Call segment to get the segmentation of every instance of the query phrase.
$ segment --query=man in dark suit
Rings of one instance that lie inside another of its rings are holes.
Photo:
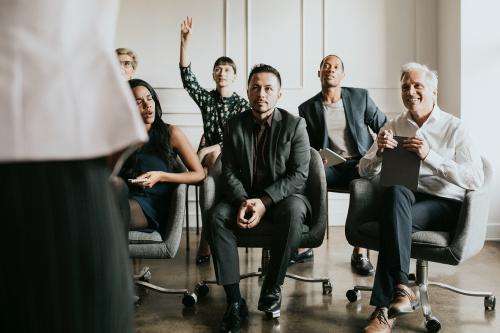
[[[328,148],[345,158],[346,162],[330,167],[325,167],[326,176],[328,187],[338,187],[347,188],[352,179],[359,178],[358,167],[359,160],[368,150],[373,142],[372,132],[377,134],[387,120],[385,114],[381,112],[368,94],[367,90],[358,88],[342,87],[341,83],[345,76],[343,63],[339,56],[333,55],[328,55],[321,61],[319,75],[322,91],[299,106],[299,114],[306,120],[309,139],[311,146],[316,149]],[[371,275],[374,271],[373,266],[360,248],[354,248],[351,258],[351,265],[354,271],[361,275]],[[299,261],[312,256],[312,250],[311,249],[295,255],[294,261]]]
[[[239,284],[240,277],[237,244],[235,232],[257,232],[266,225],[271,224],[275,226],[274,245],[270,248],[271,256],[268,270],[263,283],[257,309],[275,317],[280,315],[281,291],[291,253],[299,246],[303,224],[310,211],[310,205],[304,194],[309,169],[310,149],[304,120],[276,107],[277,102],[281,95],[281,80],[279,72],[269,65],[261,64],[255,66],[250,73],[248,83],[248,96],[251,109],[234,116],[228,123],[224,137],[222,155],[222,178],[224,197],[208,214],[208,226],[211,249],[214,257],[214,266],[218,284],[223,285],[228,303],[221,327],[221,332],[240,332],[241,323],[248,317],[248,309],[240,293]]]

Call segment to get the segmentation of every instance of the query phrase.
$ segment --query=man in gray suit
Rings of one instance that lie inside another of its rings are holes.
[[[291,253],[299,246],[303,224],[310,211],[310,205],[304,194],[309,169],[310,149],[304,120],[276,107],[277,102],[281,95],[281,80],[279,72],[269,65],[259,64],[252,69],[248,82],[248,96],[251,109],[234,116],[228,123],[224,137],[222,155],[222,178],[224,197],[208,214],[208,225],[210,242],[217,282],[224,287],[228,305],[222,321],[221,332],[239,332],[242,322],[248,317],[248,309],[240,293],[239,284],[240,277],[236,233],[257,233],[270,224],[274,225],[274,245],[270,248],[271,256],[268,270],[263,283],[258,305],[258,309],[273,317],[278,317],[280,313],[281,291]]]
[[[336,187],[347,188],[352,179],[359,178],[358,165],[360,159],[372,145],[373,139],[370,128],[376,135],[387,120],[385,114],[381,112],[368,94],[367,90],[358,88],[342,87],[341,83],[345,76],[343,63],[339,56],[333,55],[328,55],[321,62],[318,74],[322,86],[322,91],[299,106],[299,113],[306,121],[308,134],[311,146],[316,149],[328,148],[345,158],[346,162],[335,166],[325,167],[326,176],[328,187]],[[374,269],[368,256],[364,256],[361,248],[354,248],[351,258],[351,264],[353,271],[361,275],[373,275]],[[312,256],[312,249],[303,252],[295,255],[294,261],[300,261]]]

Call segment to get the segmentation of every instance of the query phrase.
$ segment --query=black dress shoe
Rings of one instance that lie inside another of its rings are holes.
[[[220,332],[223,333],[239,333],[241,330],[241,326],[244,321],[248,319],[248,309],[246,303],[244,299],[240,300],[242,301],[229,304],[228,305],[222,321]]]
[[[196,260],[196,264],[199,265],[203,264],[211,262],[210,261],[210,255],[197,255]]]
[[[313,250],[314,249],[310,248],[300,254],[296,251],[291,255],[289,263],[289,266],[300,262],[300,263],[304,262],[311,261],[314,259],[314,255]]]
[[[274,318],[278,318],[280,316],[281,296],[281,285],[276,285],[270,288],[263,288],[261,292],[258,304],[258,310],[265,312],[266,316],[270,319]]]
[[[351,267],[353,271],[359,275],[365,276],[372,275],[374,272],[374,268],[370,261],[368,257],[361,254],[355,254],[353,253],[351,257]]]

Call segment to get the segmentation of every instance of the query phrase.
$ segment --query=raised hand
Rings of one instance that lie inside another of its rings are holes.
[[[193,26],[192,21],[192,17],[189,17],[189,16],[182,22],[181,27],[181,43],[183,43],[183,44],[189,41],[192,35]]]

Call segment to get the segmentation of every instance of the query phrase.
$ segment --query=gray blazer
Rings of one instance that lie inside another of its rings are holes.
[[[291,195],[297,195],[307,201],[303,195],[309,170],[310,150],[305,121],[301,118],[293,115],[284,110],[277,108],[274,112],[270,133],[269,164],[273,183],[265,189],[274,204]],[[222,177],[225,189],[224,194],[228,202],[238,204],[249,197],[252,182],[253,172],[254,146],[254,122],[251,110],[248,110],[232,117],[228,123],[224,137],[221,159],[222,159]]]
[[[370,127],[374,133],[378,133],[387,120],[386,116],[376,105],[369,95],[367,90],[359,88],[341,87],[341,96],[345,111],[347,125],[355,146],[361,156],[364,156],[373,143],[373,139],[369,131]],[[303,103],[299,107],[299,115],[305,119],[307,124],[307,130],[311,147],[318,150],[322,148],[330,147],[328,132],[325,120],[322,97],[321,92]]]

